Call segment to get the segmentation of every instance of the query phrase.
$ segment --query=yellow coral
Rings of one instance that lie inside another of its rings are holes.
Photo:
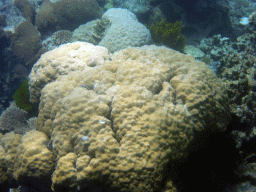
[[[22,137],[21,144],[18,146],[16,151],[17,157],[15,160],[14,173],[13,175],[16,180],[21,183],[25,183],[28,178],[34,177],[40,179],[49,179],[51,175],[54,164],[54,158],[53,154],[49,150],[46,145],[49,139],[44,133],[34,130],[32,130]]]
[[[71,188],[78,185],[81,190],[91,187],[95,183],[122,191],[160,191],[164,170],[168,162],[188,155],[187,150],[196,132],[212,132],[223,131],[229,120],[229,112],[227,94],[223,85],[210,68],[202,62],[198,62],[191,56],[184,55],[176,51],[163,47],[152,45],[139,48],[128,48],[114,53],[110,58],[105,51],[97,52],[99,58],[106,58],[96,67],[86,67],[82,70],[67,71],[61,74],[47,82],[41,92],[38,121],[38,130],[42,131],[51,137],[52,146],[60,166],[56,170],[53,179],[53,188],[59,189],[62,185]],[[69,57],[69,62],[74,63],[81,55],[85,56],[78,61],[88,61],[83,51],[89,45],[80,41],[57,48],[62,52],[54,50],[45,54],[47,58],[43,56],[32,71],[34,80],[41,78],[42,74],[55,74],[51,67],[42,71],[33,72],[49,63],[60,70],[66,66],[56,65],[66,59],[62,54],[72,52],[75,47],[76,57]],[[62,169],[63,162],[70,166]],[[33,88],[37,89],[37,84],[33,84]],[[93,50],[104,50],[99,47]],[[91,49],[98,46],[90,45]],[[69,181],[68,186],[63,181]],[[55,61],[51,62],[49,58]]]

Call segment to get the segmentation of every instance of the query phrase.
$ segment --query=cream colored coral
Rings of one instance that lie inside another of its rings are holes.
[[[109,58],[108,50],[106,48],[99,46],[95,46],[88,43],[84,43],[76,42],[71,44],[66,44],[44,54],[41,57],[34,66],[29,76],[29,81],[30,101],[34,103],[39,101],[41,90],[46,84],[55,80],[61,75],[65,75],[72,71],[80,71],[84,70],[103,64],[105,60]]]
[[[15,160],[14,173],[14,177],[17,181],[21,183],[26,181],[29,178],[45,179],[50,178],[54,165],[54,157],[47,147],[47,146],[49,139],[44,133],[34,130],[27,132],[24,136],[23,135],[21,142],[22,142],[17,148],[17,152],[16,150],[17,157]]]
[[[37,129],[46,133],[51,139],[52,146],[57,159],[61,161],[72,153],[72,160],[68,161],[74,171],[71,177],[65,167],[63,179],[53,179],[53,186],[59,186],[66,179],[78,176],[76,181],[72,180],[74,185],[78,184],[81,190],[90,187],[96,182],[122,191],[156,191],[160,189],[165,167],[168,162],[188,155],[187,148],[196,133],[224,131],[229,119],[229,112],[227,95],[223,85],[210,68],[203,63],[197,61],[191,56],[187,56],[165,47],[149,46],[138,48],[128,48],[115,53],[111,56],[111,60],[106,60],[99,66],[85,70],[72,72],[58,78],[44,87],[41,94]],[[60,165],[56,173],[62,170]],[[67,44],[68,50],[72,44]],[[75,155],[77,159],[74,165]],[[60,48],[65,49],[65,45]]]

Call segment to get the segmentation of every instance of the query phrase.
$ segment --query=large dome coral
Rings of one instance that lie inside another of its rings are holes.
[[[37,129],[50,137],[51,145],[55,155],[59,161],[52,178],[52,187],[56,192],[67,188],[74,189],[77,185],[81,189],[93,188],[95,183],[99,186],[107,186],[120,191],[155,191],[160,189],[165,166],[169,161],[186,156],[193,138],[199,133],[209,134],[213,132],[224,131],[229,119],[229,112],[227,95],[223,85],[206,64],[197,61],[191,56],[187,56],[165,47],[145,46],[138,48],[127,48],[112,55],[106,52],[105,48],[101,47],[102,51],[95,52],[93,58],[98,58],[93,65],[89,65],[91,61],[89,53],[93,45],[86,43],[77,42],[64,45],[58,49],[63,51],[56,55],[53,62],[43,56],[35,66],[37,73],[32,70],[30,87],[31,93],[31,98],[37,98],[41,95],[40,100],[38,122]],[[80,67],[73,70],[67,70],[67,56],[71,65],[77,61],[84,63],[85,67]],[[58,51],[54,50],[47,53],[48,57]],[[62,74],[55,71],[56,67],[60,71],[66,71]],[[45,82],[42,77],[49,76]],[[65,49],[65,56],[61,54]]]

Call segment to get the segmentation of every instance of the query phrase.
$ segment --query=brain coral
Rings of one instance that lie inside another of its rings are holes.
[[[46,53],[49,57],[42,57],[34,67],[41,70],[32,70],[31,78],[42,83],[36,84],[31,83],[31,87],[41,93],[37,129],[48,135],[55,155],[59,161],[58,167],[53,174],[52,187],[55,191],[62,189],[61,185],[70,186],[70,189],[78,185],[80,189],[92,188],[96,185],[107,186],[120,191],[155,191],[160,190],[165,167],[168,162],[187,155],[187,150],[193,138],[199,133],[210,133],[224,130],[229,120],[229,112],[227,94],[223,85],[206,64],[197,61],[191,56],[184,55],[176,51],[163,47],[158,47],[154,45],[137,48],[127,48],[111,55],[104,51],[98,52],[95,46],[80,42],[64,45],[56,50]],[[98,58],[102,58],[100,65],[81,65],[81,70],[67,70],[63,75],[54,69],[58,67],[55,61],[59,63],[66,63],[64,69],[68,68],[77,62],[87,62],[92,56],[88,54],[81,57],[85,53],[84,48],[89,46],[93,49]],[[31,98],[38,98],[37,92],[31,91]],[[72,52],[77,56],[71,57],[63,56]],[[46,75],[50,78],[43,82],[42,77]]]

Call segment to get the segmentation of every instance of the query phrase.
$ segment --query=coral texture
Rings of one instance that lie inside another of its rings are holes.
[[[107,47],[110,52],[114,52],[128,47],[129,46],[140,46],[151,43],[151,38],[150,31],[142,24],[137,20],[136,15],[129,11],[125,9],[116,8],[112,8],[105,12],[101,19],[110,20],[111,26],[107,29],[106,29],[104,38],[99,42],[99,45],[106,47]]]
[[[77,158],[77,155],[73,153],[70,153],[60,158],[57,164],[56,170],[55,170],[53,175],[52,178],[53,183],[52,188],[55,191],[65,191],[65,189],[76,189],[77,185],[77,178],[76,173],[75,162]],[[64,174],[64,178],[63,176]]]
[[[74,31],[71,40],[72,42],[81,41],[91,43],[95,45],[98,44],[98,39],[94,39],[96,38],[93,36],[94,27],[97,23],[98,20],[92,20],[94,21],[90,21],[85,24],[81,25],[77,28]]]
[[[20,134],[16,134],[13,132],[8,133],[0,137],[0,152],[1,156],[0,161],[0,184],[2,184],[8,180],[9,183],[17,181],[20,185],[38,186],[40,182],[44,185],[50,185],[50,180],[54,167],[54,158],[53,154],[47,147],[49,139],[44,133],[34,130],[32,130],[22,137]]]
[[[111,25],[110,20],[103,18],[104,19],[99,19],[88,22],[86,24],[82,25],[79,26],[74,32],[72,36],[72,40],[73,42],[78,41],[84,41],[90,43],[95,44],[95,45],[99,43],[105,35],[105,32],[107,28]]]
[[[41,36],[38,30],[28,21],[23,21],[25,22],[20,23],[18,27],[14,29],[16,30],[15,31],[12,35],[11,42],[11,50],[13,54],[21,60],[25,62],[27,66],[31,66],[38,59],[38,55],[41,48],[41,42],[40,38]]]
[[[232,113],[239,117],[240,121],[249,125],[255,126],[256,103],[255,100],[256,91],[255,70],[256,57],[254,41],[256,40],[254,32],[253,34],[248,33],[239,37],[235,42],[231,42],[230,38],[222,37],[220,35],[216,35],[211,38],[205,39],[201,41],[200,47],[211,60],[210,64],[222,81],[226,83],[226,88],[228,93],[231,112]]]
[[[27,113],[25,110],[18,108],[14,102],[2,113],[2,114],[0,117],[0,131],[3,132],[7,132],[14,131],[17,133],[21,133],[28,128],[27,122],[26,121],[26,117]]]
[[[44,133],[34,130],[32,130],[22,137],[21,142],[21,143],[17,148],[16,155],[17,153],[17,158],[15,159],[14,172],[13,177],[20,183],[26,183],[29,177],[30,178],[35,178],[38,180],[49,179],[52,173],[52,171],[54,167],[54,157],[52,153],[48,150],[47,145],[49,139]]]
[[[3,147],[2,149],[2,153],[6,153],[5,154],[4,160],[3,158],[1,162],[2,163],[1,166],[5,172],[1,172],[1,175],[5,175],[5,173],[7,173],[8,179],[13,179],[13,175],[15,162],[17,155],[16,150],[18,146],[21,142],[21,135],[19,134],[15,134],[13,131],[2,136],[0,142],[1,146]],[[4,148],[5,151],[3,151],[3,148]]]
[[[149,4],[150,4],[150,1],[146,0],[124,0],[126,1],[120,0],[112,0],[112,4],[116,7],[118,7],[122,8],[127,9],[132,12],[136,14],[144,14],[148,12],[149,12],[150,8],[151,8]]]
[[[67,30],[58,30],[49,37],[42,42],[44,43],[42,43],[45,49],[48,51],[52,50],[59,47],[60,45],[65,44],[71,42],[71,38],[73,33],[71,31]]]
[[[32,20],[34,20],[35,14],[35,8],[33,4],[28,0],[15,0],[14,3],[14,4],[22,13],[23,17],[30,21],[31,23],[35,22]]]
[[[58,160],[58,164],[53,177],[53,188],[57,191],[64,185],[72,188],[77,185],[81,190],[100,186],[110,187],[119,191],[155,191],[160,190],[166,164],[171,160],[188,156],[188,147],[196,134],[203,133],[208,134],[224,130],[229,120],[229,112],[227,94],[223,85],[208,66],[201,62],[196,61],[192,56],[187,56],[165,47],[149,46],[144,46],[140,48],[128,48],[110,55],[106,51],[97,52],[106,49],[80,42],[66,44],[56,50],[47,53],[38,61],[31,73],[32,82],[40,82],[39,84],[31,83],[31,90],[31,98],[38,99],[41,92],[37,129],[49,136],[54,153]],[[79,62],[84,63],[89,58],[89,52],[86,56],[84,47],[90,47],[92,55],[94,50],[102,62],[94,67],[86,66],[59,73],[56,69],[64,63],[67,68]],[[67,57],[70,53],[73,57]]]
[[[44,33],[50,30],[54,31],[62,29],[67,29],[71,30],[84,23],[89,20],[94,19],[100,16],[99,11],[100,13],[99,6],[96,0],[75,0],[77,1],[63,0],[55,1],[51,2],[50,0],[45,0],[40,7],[36,17],[36,24],[40,32]]]
[[[41,93],[41,89],[48,83],[55,80],[60,75],[65,75],[72,71],[80,71],[88,69],[95,66],[100,65],[107,59],[110,57],[106,48],[98,46],[93,46],[92,44],[86,43],[81,44],[79,43],[75,43],[61,46],[57,49],[55,49],[42,55],[40,59],[34,66],[29,76],[29,82],[30,100],[32,103],[39,102],[39,98]]]

